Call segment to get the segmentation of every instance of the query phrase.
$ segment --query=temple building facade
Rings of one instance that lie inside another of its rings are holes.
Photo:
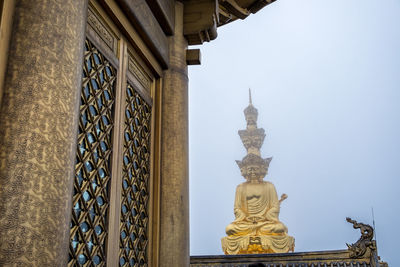
[[[218,27],[241,20],[271,4],[273,0],[0,0],[0,266],[155,266],[178,267],[190,265],[189,234],[188,119],[188,65],[200,64],[200,50],[188,47],[217,39]],[[241,258],[244,267],[250,261]],[[192,259],[194,265],[198,259]]]

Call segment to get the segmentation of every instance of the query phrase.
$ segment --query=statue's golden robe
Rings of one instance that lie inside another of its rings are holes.
[[[236,254],[253,253],[251,248],[255,249],[254,253],[283,253],[294,249],[294,241],[293,237],[287,235],[287,227],[279,221],[280,203],[274,185],[266,180],[258,183],[245,182],[239,185],[236,190],[234,210],[236,220],[226,227],[227,237],[222,238],[222,248],[226,254]]]

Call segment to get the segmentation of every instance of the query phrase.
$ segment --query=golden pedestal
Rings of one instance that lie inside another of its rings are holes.
[[[226,236],[221,239],[222,249],[226,255],[249,254],[257,254],[278,253],[282,253],[293,252],[295,244],[294,242],[294,238],[285,234],[280,235],[276,234],[275,235],[253,236]]]

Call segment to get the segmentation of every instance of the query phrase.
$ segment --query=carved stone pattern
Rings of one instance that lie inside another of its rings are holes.
[[[111,178],[111,164],[113,124],[116,80],[116,71],[98,50],[86,39],[83,69],[83,78],[80,107],[80,114],[76,158],[74,186],[72,204],[71,226],[70,233],[71,243],[69,253],[69,266],[88,265],[105,266],[107,231],[107,222],[109,206],[109,186]]]
[[[150,136],[151,108],[140,96],[129,83],[126,89],[127,95],[125,113],[123,172],[123,181],[122,185],[120,235],[119,266],[147,266],[148,262],[147,256],[149,212],[148,201],[149,201],[150,157]]]
[[[0,112],[0,266],[65,266],[67,260],[71,189],[77,126],[77,114],[79,99],[79,90],[81,82],[81,70],[86,12],[86,1],[65,0],[61,1],[41,1],[21,0],[16,3],[4,94]]]
[[[114,42],[115,38],[113,36],[102,23],[99,18],[95,15],[91,9],[88,9],[88,16],[87,21],[88,23],[99,35],[111,50],[114,51]]]
[[[372,227],[371,226],[367,224],[359,223],[357,221],[353,220],[350,218],[345,218],[348,222],[353,224],[353,228],[356,229],[360,229],[361,235],[360,239],[355,243],[350,245],[346,244],[348,247],[350,253],[350,257],[355,258],[361,258],[367,252],[367,248],[371,248],[369,249],[374,250],[376,249],[376,245],[374,240],[372,240],[374,235],[374,231]]]
[[[147,90],[150,90],[151,85],[151,81],[150,79],[142,68],[137,62],[135,59],[130,56],[129,58],[128,65],[128,69],[139,81]]]

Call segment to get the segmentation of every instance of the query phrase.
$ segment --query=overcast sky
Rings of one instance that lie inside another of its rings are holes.
[[[267,135],[262,150],[262,157],[273,157],[266,179],[274,183],[279,195],[286,193],[290,197],[282,203],[280,220],[288,226],[289,232],[296,240],[295,252],[306,251],[346,249],[345,243],[355,243],[361,234],[345,221],[346,216],[372,225],[371,207],[374,208],[379,255],[393,267],[399,266],[398,248],[400,217],[399,206],[400,100],[400,0],[279,0],[243,21],[237,21],[218,29],[218,38],[200,47],[202,52],[202,66],[190,66],[190,223],[191,255],[223,255],[220,240],[225,234],[225,227],[234,220],[233,207],[236,186],[244,181],[235,162],[247,154],[236,131],[246,128],[243,110],[248,104],[248,87],[252,88],[253,102],[259,113],[258,127],[265,129]]]

